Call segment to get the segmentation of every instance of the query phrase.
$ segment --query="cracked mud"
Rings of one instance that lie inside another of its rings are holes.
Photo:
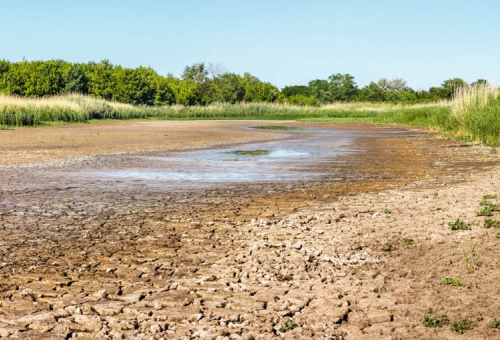
[[[358,133],[351,145],[352,153],[341,153],[311,165],[300,180],[196,183],[178,186],[136,178],[96,180],[88,169],[137,169],[146,157],[218,150],[261,150],[250,145],[272,140],[278,143],[300,138],[302,132],[252,131],[246,127],[257,124],[241,122],[121,122],[63,127],[1,131],[0,252],[0,337],[27,339],[197,339],[267,339],[278,338],[369,339],[462,338],[449,328],[425,328],[420,321],[430,308],[453,319],[484,317],[466,336],[470,338],[494,338],[500,335],[488,322],[499,317],[500,243],[492,229],[483,229],[484,217],[476,216],[483,194],[500,194],[499,156],[486,147],[471,146],[436,138],[392,138],[396,129],[363,124],[274,123]],[[446,224],[460,217],[473,225],[471,231],[452,231]],[[463,263],[462,253],[475,244],[473,273]],[[445,286],[438,284],[447,277],[458,277],[465,287]],[[397,135],[424,134],[399,128]],[[401,238],[412,238],[413,244],[402,243]]]

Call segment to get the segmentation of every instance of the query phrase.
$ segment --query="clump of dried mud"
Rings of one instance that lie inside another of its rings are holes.
[[[239,185],[223,188],[173,192],[156,187],[91,185],[68,183],[37,183],[37,173],[52,170],[45,167],[6,167],[1,169],[2,188],[0,198],[0,336],[16,338],[161,339],[267,339],[272,338],[383,339],[448,338],[461,337],[450,328],[426,328],[420,320],[431,309],[452,319],[484,319],[465,335],[469,338],[496,338],[500,333],[488,325],[492,319],[499,318],[500,242],[495,236],[495,230],[483,228],[484,218],[476,216],[483,194],[500,194],[499,157],[487,148],[476,146],[463,148],[454,142],[422,138],[365,138],[357,145],[364,153],[335,165],[335,169],[354,174],[343,182],[316,181],[312,182]],[[459,218],[471,223],[472,230],[452,231],[446,223]],[[463,287],[444,286],[439,282],[452,276],[464,283]],[[473,272],[461,258],[472,246]],[[365,124],[342,128],[377,129]],[[402,238],[414,240],[411,244],[402,242]]]

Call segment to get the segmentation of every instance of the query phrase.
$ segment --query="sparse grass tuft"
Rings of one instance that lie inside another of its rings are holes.
[[[471,247],[466,251],[465,250],[463,251],[462,260],[463,260],[466,267],[470,272],[474,272],[476,268],[476,265],[474,257],[475,248],[476,246],[475,245]]]
[[[490,324],[491,326],[491,328],[500,329],[500,319],[493,319]]]
[[[484,227],[487,228],[500,228],[500,221],[498,220],[486,219],[484,223]]]
[[[495,194],[488,194],[483,196],[483,200],[495,199],[498,196]]]
[[[485,208],[481,210],[476,213],[477,216],[485,216],[487,217],[492,216],[492,211],[490,207],[491,206],[486,206]]]
[[[403,238],[405,237],[401,238],[401,241],[402,243],[410,245],[414,243],[414,240],[410,238]]]
[[[455,287],[459,287],[464,286],[464,284],[456,278],[447,278],[440,282],[441,285],[450,285]]]
[[[498,204],[494,204],[490,203],[488,206],[488,207],[492,212],[496,212],[500,211],[500,206]]]
[[[500,239],[500,232],[496,232],[495,237],[499,239]]]
[[[282,327],[280,327],[279,331],[284,333],[285,332],[292,330],[298,327],[298,324],[293,323],[293,321],[294,320],[290,319],[286,321]]]
[[[434,312],[430,309],[429,314],[425,315],[422,321],[422,323],[425,327],[432,328],[440,328],[447,324],[449,324],[449,320],[446,314],[439,316],[433,316]]]
[[[467,331],[472,330],[476,325],[473,321],[464,319],[462,320],[455,320],[451,323],[450,328],[451,326],[452,330],[459,334],[463,334]]]
[[[457,219],[455,222],[449,222],[448,224],[451,228],[451,230],[471,230],[470,224],[468,224],[458,218]]]

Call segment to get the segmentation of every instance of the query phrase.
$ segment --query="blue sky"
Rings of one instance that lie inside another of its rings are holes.
[[[104,59],[126,67],[150,66],[163,75],[169,73],[179,76],[186,65],[201,61],[222,63],[228,71],[239,73],[247,72],[281,87],[288,85],[304,84],[313,79],[325,79],[333,73],[351,73],[361,87],[380,78],[404,77],[417,90],[439,85],[445,79],[460,77],[469,82],[482,78],[498,83],[500,79],[500,1],[496,0],[404,0],[350,0],[269,1],[203,0],[164,1],[94,0],[80,1],[0,0],[0,58],[12,61],[60,58],[74,62],[98,61]]]

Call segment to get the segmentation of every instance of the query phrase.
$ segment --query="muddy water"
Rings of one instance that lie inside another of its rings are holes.
[[[367,132],[321,129],[309,127],[300,131],[282,131],[284,136],[283,140],[232,146],[217,149],[173,152],[128,156],[118,164],[110,164],[102,169],[83,169],[72,174],[77,176],[87,174],[97,181],[112,181],[123,184],[145,184],[181,188],[213,187],[225,184],[305,181],[328,176],[332,180],[341,180],[346,174],[333,173],[331,169],[325,173],[325,163],[334,164],[340,162],[343,156],[351,155],[360,151],[353,145],[356,139],[364,137],[387,137],[402,133],[407,135],[409,131],[390,130],[367,134]]]
[[[326,162],[336,162],[339,156],[349,154],[357,151],[352,147],[354,139],[359,137],[358,133],[350,131],[326,130],[309,128],[305,131],[287,132],[283,135],[291,136],[284,140],[227,147],[220,149],[162,153],[153,155],[137,156],[129,156],[128,161],[122,162],[119,167],[112,167],[91,173],[95,179],[101,181],[117,180],[122,181],[141,181],[173,187],[194,187],[212,184],[261,182],[302,180],[325,175],[325,173],[317,169],[316,164]]]
[[[56,187],[63,188],[69,186],[85,187],[118,188],[124,189],[133,186],[191,190],[224,187],[242,184],[286,183],[294,181],[303,182],[328,179],[328,181],[340,181],[355,175],[347,173],[345,168],[337,166],[349,156],[361,152],[355,141],[361,138],[388,137],[399,135],[411,136],[409,131],[391,129],[374,131],[337,130],[308,127],[303,130],[295,131],[268,131],[283,134],[283,139],[258,143],[240,144],[208,149],[154,152],[102,156],[88,160],[74,161],[69,164],[55,165],[42,169],[26,169],[24,181],[30,183],[31,188],[40,187]]]

